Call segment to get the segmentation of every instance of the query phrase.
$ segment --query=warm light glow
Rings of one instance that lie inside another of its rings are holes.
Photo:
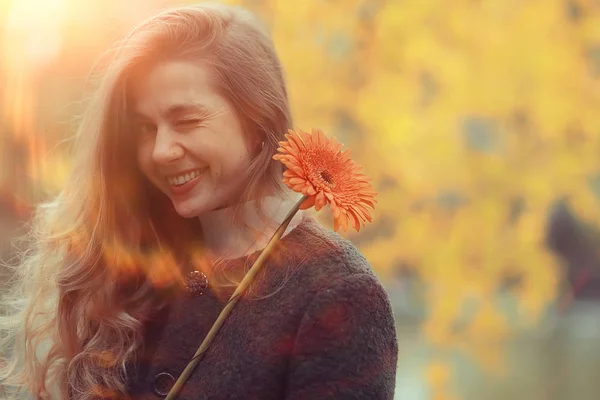
[[[61,27],[65,18],[67,5],[66,0],[21,0],[12,2],[12,7],[9,9],[5,26],[5,45],[4,49],[7,61],[14,61],[24,68],[23,61],[34,66],[51,60],[59,53],[61,46]]]
[[[39,86],[38,82],[40,69],[55,59],[61,50],[62,40],[62,27],[65,20],[67,7],[66,0],[20,0],[9,2],[4,27],[1,59],[2,82],[0,82],[3,89],[2,116],[4,124],[15,142],[26,149],[27,153],[26,173],[28,178],[35,182],[40,180],[41,164],[46,152],[46,140],[36,128],[37,108]],[[11,180],[9,176],[0,176],[0,181]],[[24,177],[20,176],[16,180],[22,183]],[[20,184],[23,190],[27,184]],[[18,186],[15,190],[19,192]]]

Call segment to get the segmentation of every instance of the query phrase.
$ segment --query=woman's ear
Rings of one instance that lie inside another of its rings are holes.
[[[264,135],[258,134],[257,134],[253,136],[254,138],[252,142],[252,154],[256,157],[261,154],[264,148],[265,144],[265,139]]]

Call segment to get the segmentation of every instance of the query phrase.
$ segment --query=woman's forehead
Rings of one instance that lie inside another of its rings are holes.
[[[223,104],[224,100],[214,87],[212,76],[209,69],[201,64],[185,61],[169,61],[152,65],[137,72],[131,77],[128,88],[132,111],[137,114],[144,115],[159,113],[163,115],[170,115],[191,112],[204,112]]]

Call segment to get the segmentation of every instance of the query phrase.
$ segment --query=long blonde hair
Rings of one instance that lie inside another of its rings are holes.
[[[80,123],[76,137],[72,175],[56,199],[38,207],[27,240],[27,249],[19,259],[9,294],[2,298],[0,323],[0,353],[4,354],[0,368],[0,381],[8,399],[24,393],[40,398],[52,397],[86,399],[101,397],[123,397],[127,385],[126,367],[133,362],[143,343],[143,327],[146,318],[160,306],[156,291],[164,282],[164,273],[177,269],[174,263],[194,251],[193,238],[199,238],[195,221],[180,218],[164,196],[156,191],[142,176],[130,155],[135,149],[128,126],[127,80],[140,67],[165,58],[201,59],[211,67],[217,87],[232,102],[249,135],[261,142],[248,172],[246,188],[242,200],[260,198],[263,191],[282,190],[280,182],[281,166],[271,160],[279,141],[292,125],[286,89],[281,66],[268,33],[252,14],[238,7],[204,4],[166,10],[143,22],[111,49],[101,81]]]

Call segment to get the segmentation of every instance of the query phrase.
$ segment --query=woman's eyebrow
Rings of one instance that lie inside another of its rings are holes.
[[[168,107],[164,113],[165,116],[169,118],[180,115],[188,113],[195,113],[200,114],[204,116],[210,114],[211,110],[206,106],[202,104],[175,104]],[[153,119],[142,112],[138,110],[132,110],[131,115],[132,119],[139,121],[145,121]]]
[[[203,114],[209,114],[209,108],[202,104],[176,104],[169,107],[166,112],[166,116],[171,116],[183,114],[193,112]]]

